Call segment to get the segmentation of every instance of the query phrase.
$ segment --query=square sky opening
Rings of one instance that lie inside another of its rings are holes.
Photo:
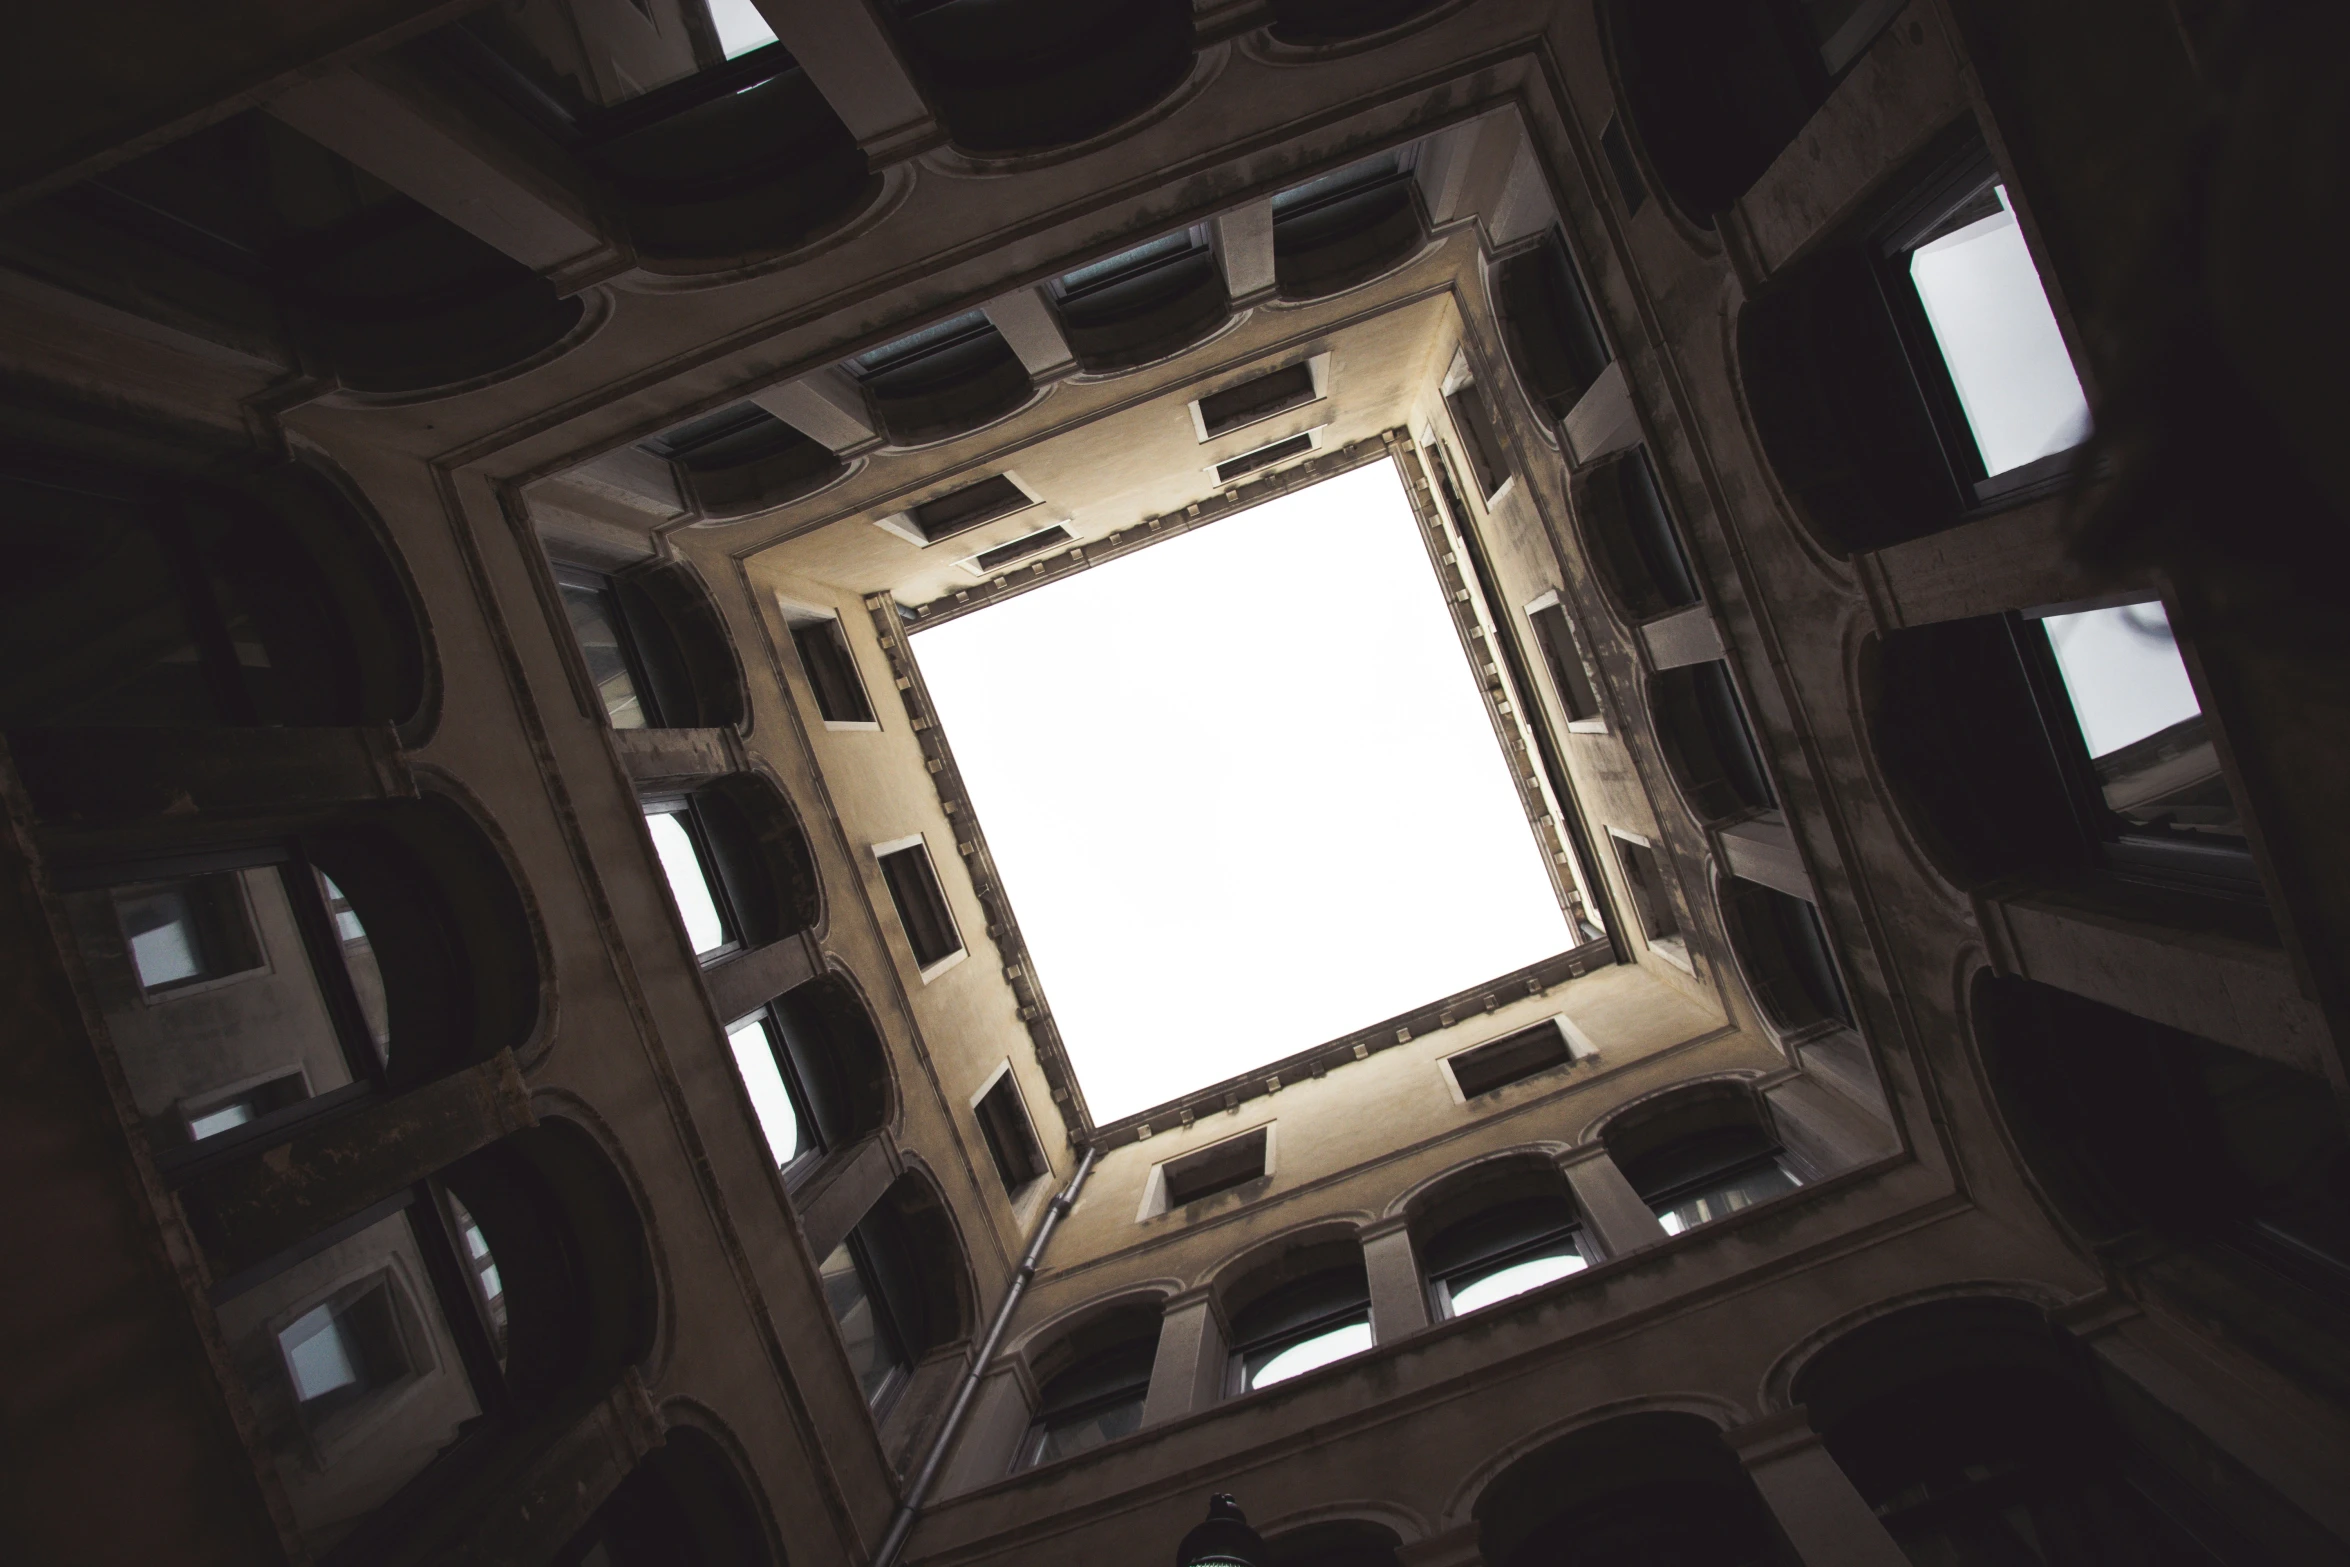
[[[1144,1111],[1552,956],[1576,944],[1475,683],[1395,463],[1386,458],[920,633],[915,651],[1092,1116],[1099,1125]]]

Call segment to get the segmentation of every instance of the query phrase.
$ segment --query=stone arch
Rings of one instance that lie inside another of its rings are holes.
[[[1012,11],[949,0],[944,4],[887,8],[900,44],[958,150],[983,157],[1041,152],[1087,140],[1134,118],[1178,88],[1190,73],[1196,48],[1190,7],[1181,0],[1125,0],[1113,5],[1075,5],[1048,0],[1026,0]]]

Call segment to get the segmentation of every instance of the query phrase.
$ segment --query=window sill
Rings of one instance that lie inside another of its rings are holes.
[[[882,726],[876,721],[839,721],[826,719],[821,721],[823,729],[829,732],[864,732],[875,733],[880,732]]]
[[[1694,978],[1696,974],[1693,958],[1689,952],[1685,938],[1678,935],[1652,939],[1645,942],[1650,952]]]
[[[968,948],[960,949],[930,965],[916,967],[921,983],[927,985],[965,961],[969,955]]]

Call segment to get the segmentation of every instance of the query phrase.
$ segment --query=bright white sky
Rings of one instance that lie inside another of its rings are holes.
[[[2046,617],[2044,622],[2091,756],[2097,758],[2197,714],[2201,710],[2160,602],[2149,602]]]
[[[916,651],[1094,1118],[1114,1120],[1505,973],[1574,944],[1475,687],[1394,465],[1384,460],[917,635]]]

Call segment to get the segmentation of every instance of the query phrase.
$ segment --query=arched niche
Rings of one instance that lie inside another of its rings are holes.
[[[1156,1354],[1163,1310],[1158,1299],[1129,1299],[1112,1305],[1060,1330],[1047,1343],[1028,1352],[1040,1396],[1015,1467],[1023,1467],[1073,1456],[1139,1431]]]
[[[1985,972],[1973,980],[1970,1003],[1976,1046],[2003,1122],[2034,1181],[2060,1221],[2085,1246],[2111,1252],[2131,1236],[2160,1245],[2169,1255],[2146,1269],[2145,1280],[2305,1382],[2350,1397],[2350,1339],[2339,1326],[2350,1299],[2350,1145],[2335,1098],[2319,1078],[2044,984]]]
[[[1481,1555],[1493,1567],[1547,1567],[1570,1561],[1588,1567],[1645,1567],[1660,1560],[1695,1567],[1792,1567],[1792,1559],[1750,1478],[1711,1422],[1687,1412],[1649,1411],[1622,1415],[1571,1433],[1520,1458],[1494,1478],[1480,1494],[1473,1509]]]
[[[727,522],[771,510],[818,491],[848,472],[848,465],[827,447],[752,403],[741,403],[690,422],[639,444],[643,450],[669,461],[677,475],[681,492],[703,522]]]
[[[1425,239],[1424,219],[1413,176],[1398,153],[1385,151],[1278,193],[1272,199],[1273,244],[1277,290],[1283,300],[1306,301],[1339,294],[1394,269],[1418,251]]]
[[[552,1557],[552,1567],[775,1567],[777,1560],[762,1513],[747,1481],[716,1438],[692,1426],[672,1426],[596,1511],[591,1520]]]
[[[747,712],[747,696],[741,664],[724,620],[702,577],[684,561],[644,561],[615,575],[557,562],[557,587],[571,631],[608,722],[618,729],[739,727]]]
[[[1565,1175],[1553,1158],[1529,1153],[1481,1161],[1445,1178],[1415,1196],[1408,1211],[1414,1253],[1427,1284],[1435,1317],[1455,1316],[1580,1269],[1588,1263],[1581,1241],[1582,1217]]]
[[[1035,393],[1025,365],[982,310],[970,310],[851,357],[842,367],[862,385],[875,418],[893,445],[910,446],[930,444],[975,430],[1017,410]]]
[[[1339,1356],[1371,1347],[1369,1281],[1361,1245],[1352,1233],[1326,1231],[1276,1240],[1224,1272],[1216,1286],[1226,1323],[1231,1361],[1227,1385],[1234,1394],[1249,1392],[1336,1358],[1321,1351],[1334,1348]]]
[[[734,917],[737,938],[745,948],[755,948],[817,926],[824,916],[821,883],[813,852],[794,810],[780,788],[762,773],[728,774],[696,787],[690,799]]]
[[[1271,36],[1280,43],[1301,47],[1315,47],[1348,42],[1394,28],[1435,7],[1442,0],[1272,0]]]
[[[239,475],[204,480],[164,470],[132,470],[61,453],[0,449],[0,539],[15,564],[0,592],[0,727],[423,724],[433,685],[430,646],[407,579],[380,528],[347,491],[309,465],[289,460]]]
[[[1330,1519],[1279,1532],[1266,1539],[1263,1567],[1399,1567],[1401,1540],[1395,1530],[1383,1524],[1364,1519]]]
[[[1715,1221],[1801,1186],[1805,1177],[1785,1150],[1768,1110],[1751,1090],[1740,1083],[1710,1082],[1670,1091],[1633,1104],[1607,1122],[1599,1134],[1609,1157],[1670,1234]]]
[[[1717,660],[1658,671],[1650,678],[1649,702],[1659,744],[1676,784],[1698,820],[1710,825],[1777,805],[1775,791],[1725,662]]]
[[[974,1332],[975,1306],[967,1259],[951,1211],[928,1175],[911,1168],[899,1176],[855,1227],[875,1273],[909,1363],[918,1363],[936,1350],[965,1341]]]
[[[1533,242],[1496,259],[1492,273],[1492,292],[1510,362],[1529,398],[1554,421],[1564,420],[1613,358],[1561,230],[1554,226]]]
[[[973,154],[998,155],[1043,151],[1085,140],[1143,112],[1176,88],[1190,69],[1195,45],[1188,0],[883,0],[881,8],[955,145]]]
[[[845,1149],[888,1124],[895,1101],[895,1085],[887,1048],[861,996],[843,974],[831,973],[794,988],[768,1007],[794,1080],[806,1099],[806,1113],[825,1151]]]
[[[1677,526],[1668,507],[1645,447],[1637,447],[1577,471],[1571,486],[1571,510],[1584,535],[1595,574],[1617,615],[1628,623],[1638,623],[1702,602],[1699,589]]]
[[[1811,902],[1780,889],[1725,874],[1716,884],[1725,928],[1734,955],[1767,1022],[1784,1036],[1855,1025],[1853,1010],[1816,907]]]
[[[1061,275],[1050,284],[1056,311],[1073,356],[1087,373],[1110,374],[1168,358],[1214,334],[1231,318],[1231,308],[1222,269],[1200,235],[1189,231],[1160,239]]]

